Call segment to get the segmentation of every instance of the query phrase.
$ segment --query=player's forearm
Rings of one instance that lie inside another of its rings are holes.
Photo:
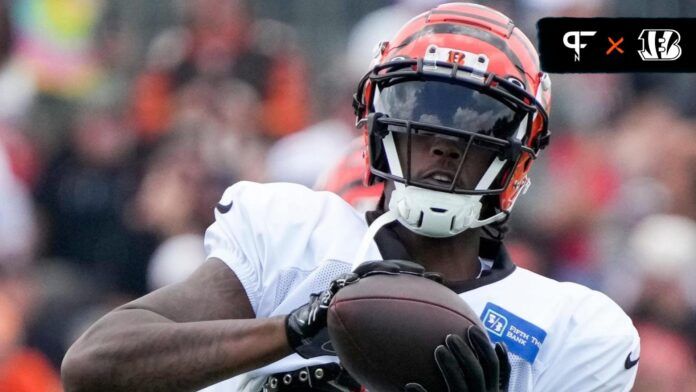
[[[175,323],[146,310],[130,309],[115,312],[106,316],[91,328],[67,353],[63,363],[62,373],[66,391],[188,391],[198,389],[216,382],[275,361],[291,353],[286,340],[283,318],[208,321],[185,323]]]

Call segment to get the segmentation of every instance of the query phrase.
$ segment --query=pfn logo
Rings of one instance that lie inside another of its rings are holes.
[[[638,37],[642,42],[642,50],[637,51],[643,61],[672,61],[678,59],[681,55],[681,48],[678,44],[680,40],[680,35],[677,31],[670,29],[644,29]]]
[[[575,51],[574,61],[580,61],[580,50],[586,47],[588,45],[585,43],[581,43],[581,37],[590,37],[595,35],[597,31],[570,31],[565,34],[563,38],[563,42],[566,47]]]

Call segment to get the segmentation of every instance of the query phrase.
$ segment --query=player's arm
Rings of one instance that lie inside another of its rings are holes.
[[[62,365],[62,377],[66,391],[167,391],[194,390],[255,368],[260,367],[291,354],[286,335],[284,318],[256,319],[245,290],[233,271],[221,261],[213,258],[205,263],[184,282],[165,287],[113,310],[98,321],[68,350]]]

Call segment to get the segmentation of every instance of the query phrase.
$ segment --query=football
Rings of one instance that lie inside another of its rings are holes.
[[[328,329],[333,345],[342,364],[354,378],[370,391],[388,392],[402,390],[407,383],[417,382],[430,391],[447,391],[446,387],[434,359],[434,349],[444,342],[445,337],[452,333],[463,335],[471,324],[482,326],[478,316],[457,294],[441,284],[419,276],[403,274],[391,275],[374,275],[366,277],[340,290],[330,304],[328,315]]]

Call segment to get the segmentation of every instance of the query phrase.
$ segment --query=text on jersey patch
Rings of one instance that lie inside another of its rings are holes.
[[[533,363],[547,334],[544,330],[533,324],[490,302],[486,305],[480,317],[488,333],[489,337],[492,342],[502,342],[506,344],[509,352],[517,355],[530,363]]]

